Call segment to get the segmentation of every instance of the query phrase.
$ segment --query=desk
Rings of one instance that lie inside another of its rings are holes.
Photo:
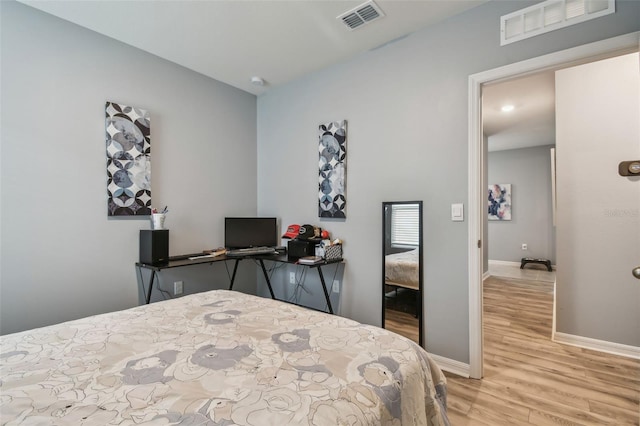
[[[276,298],[271,283],[264,261],[293,264],[317,269],[322,286],[329,313],[334,314],[328,291],[322,270],[322,266],[329,264],[343,262],[342,258],[327,260],[322,263],[311,265],[306,265],[298,264],[296,259],[291,259],[286,255],[278,254],[276,255],[257,255],[242,257],[233,256],[233,257],[222,255],[214,257],[203,257],[191,260],[182,256],[177,256],[162,264],[150,264],[138,262],[135,264],[140,274],[140,279],[144,288],[148,288],[146,295],[146,304],[150,303],[151,295],[155,280],[156,273],[164,269],[206,264],[212,264],[218,262],[235,261],[232,275],[230,281],[229,290],[233,289],[235,279],[239,262],[246,259],[258,261],[260,265],[272,299],[276,300],[287,301]],[[141,272],[142,268],[150,270],[151,274],[146,287]],[[194,254],[190,257],[200,256],[203,254]]]

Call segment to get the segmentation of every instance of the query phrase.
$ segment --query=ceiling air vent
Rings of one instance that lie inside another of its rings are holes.
[[[365,24],[367,24],[377,19],[385,16],[381,9],[372,1],[367,1],[361,5],[338,16],[337,19],[340,19],[351,31]]]
[[[615,12],[615,0],[548,0],[501,17],[501,45],[504,45],[589,20]]]

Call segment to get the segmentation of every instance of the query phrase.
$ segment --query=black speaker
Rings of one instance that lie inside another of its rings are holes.
[[[139,259],[139,263],[156,264],[167,262],[169,257],[169,230],[140,230]]]
[[[316,242],[306,241],[293,239],[293,240],[288,241],[288,247],[287,252],[289,258],[298,258],[306,256],[311,256],[315,255],[315,250]]]

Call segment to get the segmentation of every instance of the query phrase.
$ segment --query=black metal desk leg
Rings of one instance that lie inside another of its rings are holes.
[[[156,272],[155,270],[151,270],[151,274],[148,291],[146,299],[146,304],[148,304],[150,303],[151,295],[155,278]]]
[[[334,313],[332,307],[329,295],[324,278],[321,267],[319,264],[317,268],[318,269],[318,273],[320,278],[326,301],[327,301],[327,308],[328,306],[329,313],[333,314]]]
[[[263,273],[269,290],[271,295],[272,299],[276,300],[270,281],[268,274],[263,261],[262,259],[259,259],[259,262],[262,268]]]
[[[232,290],[233,288],[234,283],[237,271],[238,266],[240,259],[236,259],[235,262],[233,271],[230,283],[229,290]]]

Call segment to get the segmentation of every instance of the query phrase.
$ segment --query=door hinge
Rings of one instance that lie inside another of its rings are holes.
[[[482,247],[481,242],[481,240],[478,240],[477,245],[478,248],[481,248]]]

